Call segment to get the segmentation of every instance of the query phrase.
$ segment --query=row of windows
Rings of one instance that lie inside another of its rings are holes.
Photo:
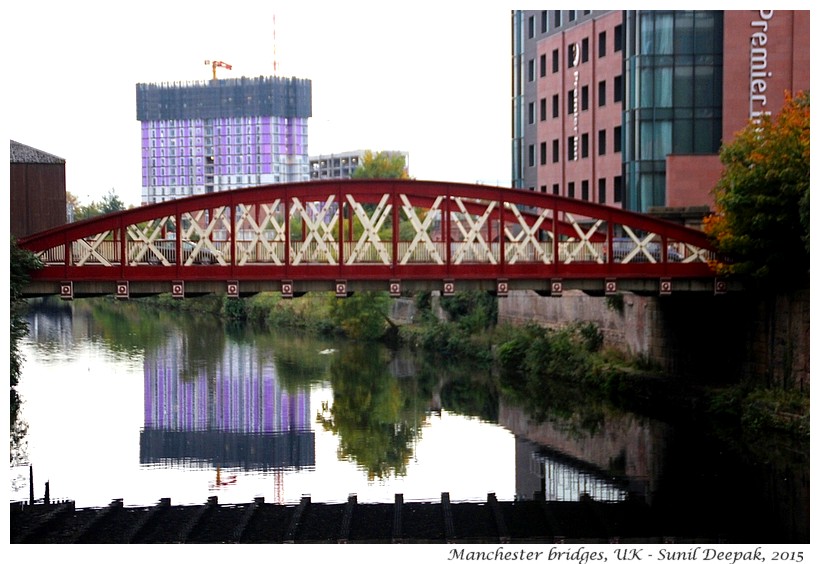
[[[576,100],[575,88],[567,91],[567,114],[574,114],[576,107],[576,102],[581,111],[587,111],[589,108],[590,98],[588,85],[584,85],[579,90],[579,100]],[[615,76],[612,82],[612,97],[614,103],[621,103],[623,98],[623,87],[622,76]],[[598,81],[598,88],[597,103],[598,107],[602,107],[606,105],[607,101],[607,80]],[[552,118],[558,118],[560,114],[560,103],[559,94],[553,94],[551,101],[551,112]],[[541,98],[539,102],[539,121],[546,121],[548,114],[547,98]],[[534,102],[528,103],[528,124],[533,124],[535,120],[535,109]]]
[[[216,135],[224,135],[259,134],[264,132],[281,133],[289,133],[304,134],[307,130],[307,125],[279,125],[277,124],[270,127],[265,126],[264,131],[262,125],[250,126],[224,127],[224,133],[222,127],[216,127]],[[203,132],[203,127],[181,127],[177,130],[175,126],[171,126],[171,130],[164,127],[151,127],[149,130],[149,137],[182,137],[202,136]],[[204,129],[204,135],[213,135],[214,128],[207,125]]]
[[[578,136],[569,136],[565,144],[567,161],[588,158],[590,154],[590,140],[588,132]],[[607,129],[598,130],[597,143],[597,155],[602,156],[607,155]],[[617,126],[612,129],[612,153],[621,153],[622,126]],[[559,139],[553,139],[551,143],[551,163],[560,163],[561,148]],[[547,165],[549,158],[548,145],[545,141],[540,143],[539,149],[539,165]],[[528,166],[535,167],[535,145],[528,145]]]
[[[540,14],[540,29],[541,33],[545,33],[549,31],[551,22],[553,29],[561,27],[563,20],[563,14],[561,10],[542,10]],[[591,13],[591,10],[567,10],[567,22],[574,22],[577,18],[580,11],[583,16]],[[531,39],[535,36],[535,30],[536,16],[530,16],[528,20],[528,38]]]
[[[582,38],[580,45],[573,43],[567,46],[567,68],[572,68],[578,65],[589,61],[589,38]],[[598,33],[598,58],[602,58],[606,56],[607,48],[607,31],[605,30]],[[621,26],[619,25],[614,28],[614,33],[613,52],[620,52],[622,49],[622,38]],[[560,68],[559,48],[552,51],[551,58],[551,71],[553,74],[559,72]],[[547,54],[541,54],[539,60],[539,77],[544,78],[548,73]],[[531,82],[535,79],[535,62],[533,58],[528,61],[528,81]]]
[[[167,165],[171,166],[175,166],[178,164],[184,166],[186,158],[182,157],[178,162],[176,158],[160,158],[158,161],[155,157],[151,159],[151,166],[154,168]],[[254,162],[254,158],[250,155],[246,161],[241,155],[233,158],[233,162],[230,157],[220,157],[216,160],[216,164],[242,164],[250,163]],[[261,155],[255,155],[255,162],[260,164],[263,162]],[[189,166],[194,164],[194,159],[188,156],[187,163]],[[202,164],[202,157],[196,157],[195,161],[197,165]],[[209,164],[214,164],[214,159],[213,158],[209,159]]]
[[[575,182],[568,182],[566,196],[572,198],[579,198],[585,201],[592,201],[590,189],[590,180],[583,180],[578,184]],[[618,203],[622,202],[623,196],[623,189],[622,176],[619,175],[612,178],[613,192],[613,203]],[[597,203],[602,204],[607,204],[607,178],[599,178],[597,184],[597,199],[593,200]],[[560,184],[554,183],[551,188],[552,195],[560,195]],[[540,192],[547,193],[547,185],[540,185]]]

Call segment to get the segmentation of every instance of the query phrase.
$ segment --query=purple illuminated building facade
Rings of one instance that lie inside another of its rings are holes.
[[[312,111],[311,81],[305,79],[272,77],[244,78],[182,83],[139,84],[136,89],[137,119],[141,122],[142,204],[149,204],[195,195],[275,183],[308,181],[310,177],[308,150],[308,120]]]

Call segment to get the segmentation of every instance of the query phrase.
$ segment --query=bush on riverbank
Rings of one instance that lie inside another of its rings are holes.
[[[796,436],[808,437],[810,430],[810,399],[808,395],[794,390],[751,388],[737,386],[719,392],[713,395],[708,407],[710,413],[716,416],[740,421],[744,429],[756,433],[767,430],[776,430]]]

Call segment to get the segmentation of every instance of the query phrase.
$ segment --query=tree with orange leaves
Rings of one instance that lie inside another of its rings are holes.
[[[799,93],[793,97],[788,94],[783,108],[777,116],[764,116],[759,120],[752,121],[736,135],[735,139],[721,148],[720,157],[725,170],[714,189],[716,212],[705,220],[704,230],[712,239],[724,259],[715,263],[718,274],[730,276],[741,276],[765,286],[783,288],[808,285],[809,265],[809,208],[810,152],[809,93]]]

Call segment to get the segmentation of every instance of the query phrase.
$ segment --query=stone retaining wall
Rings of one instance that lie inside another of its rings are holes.
[[[592,297],[580,292],[566,292],[560,297],[542,297],[530,291],[511,292],[508,297],[499,299],[499,323],[523,323],[531,321],[547,326],[563,326],[576,322],[597,324],[603,334],[605,346],[612,346],[629,354],[648,358],[670,373],[713,383],[731,383],[750,380],[767,387],[793,388],[808,391],[810,378],[809,361],[809,334],[810,322],[809,291],[805,291],[767,298],[745,294],[714,295],[681,293],[661,297],[621,294],[621,298]]]

